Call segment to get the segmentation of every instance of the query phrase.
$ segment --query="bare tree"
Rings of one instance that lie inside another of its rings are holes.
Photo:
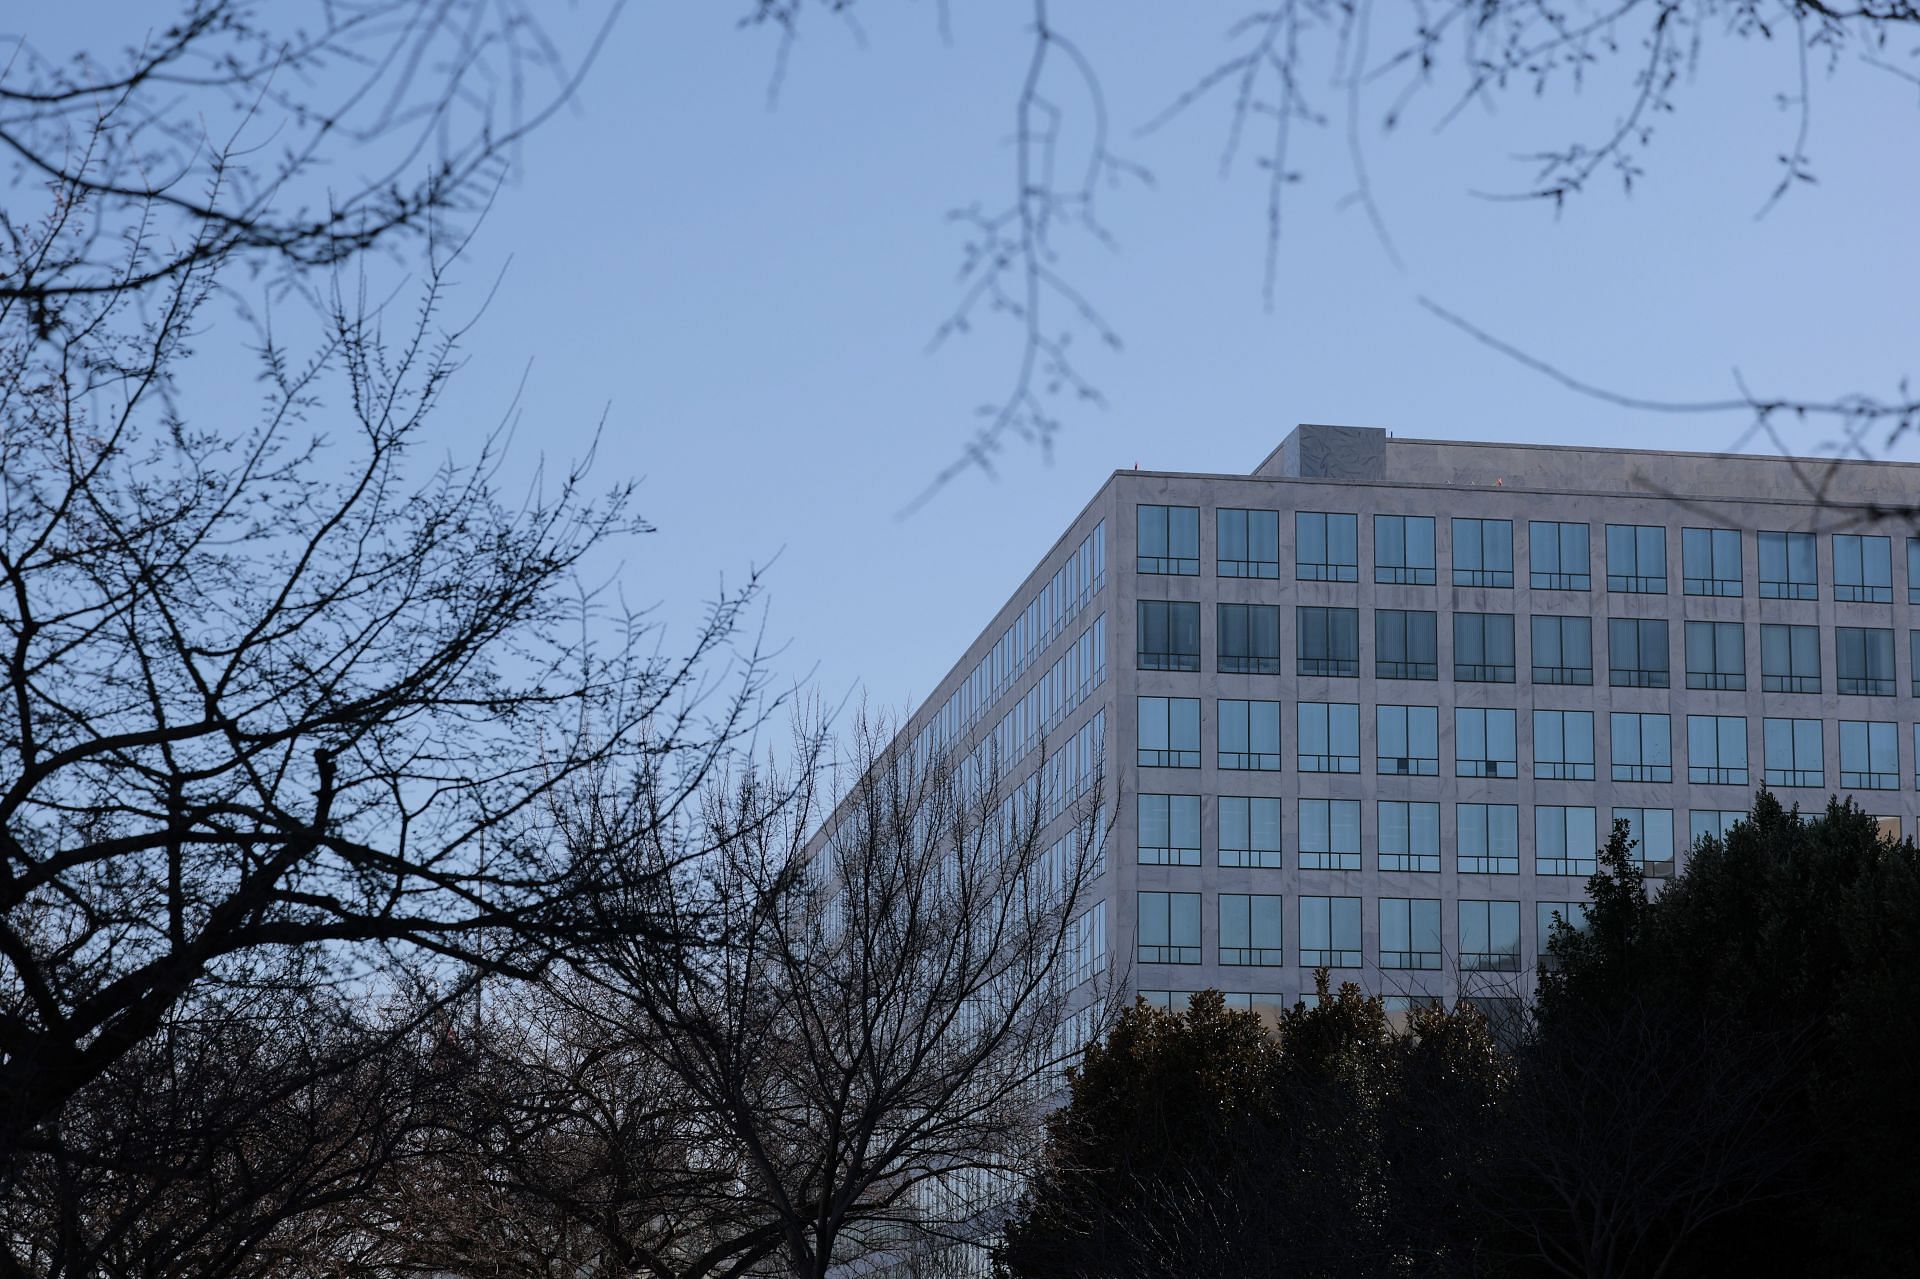
[[[815,809],[813,776],[777,782],[763,769],[746,775],[726,797],[713,796],[698,829],[678,833],[704,851],[675,877],[666,933],[702,932],[704,946],[662,948],[641,936],[597,949],[579,971],[604,989],[591,1008],[611,1037],[641,1034],[739,1154],[743,1196],[775,1231],[788,1274],[819,1277],[856,1256],[911,1256],[916,1244],[982,1229],[1034,1147],[1040,1106],[1078,1046],[1062,1030],[1076,1004],[1104,1017],[1099,984],[1075,967],[1077,928],[1103,861],[1097,764],[1066,775],[1041,768],[1020,784],[1001,785],[997,769],[921,758],[878,725],[861,724],[847,765],[854,779],[830,813]],[[640,864],[679,860],[661,847]]]

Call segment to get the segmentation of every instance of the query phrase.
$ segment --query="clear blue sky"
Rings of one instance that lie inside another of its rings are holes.
[[[468,347],[474,358],[440,424],[450,448],[492,420],[532,361],[515,466],[579,454],[606,410],[601,475],[643,474],[643,510],[660,528],[625,559],[624,591],[683,634],[704,595],[777,554],[766,626],[788,675],[811,672],[830,701],[860,687],[880,706],[904,708],[926,694],[1108,473],[1120,467],[1246,471],[1299,420],[1374,425],[1421,437],[1726,448],[1746,423],[1628,413],[1567,392],[1449,330],[1415,305],[1423,293],[1589,378],[1642,395],[1689,398],[1729,395],[1735,366],[1761,391],[1823,397],[1854,389],[1886,393],[1916,364],[1920,108],[1913,85],[1854,65],[1818,80],[1810,146],[1819,180],[1756,221],[1795,123],[1772,96],[1793,81],[1789,45],[1708,43],[1678,115],[1661,119],[1647,177],[1631,199],[1606,182],[1556,216],[1540,205],[1487,203],[1468,192],[1524,183],[1512,155],[1606,132],[1627,92],[1625,66],[1605,69],[1584,97],[1515,95],[1496,116],[1472,110],[1436,136],[1437,95],[1394,136],[1366,138],[1378,202],[1407,265],[1396,272],[1356,207],[1335,90],[1317,89],[1337,127],[1296,135],[1305,181],[1291,191],[1275,313],[1261,308],[1262,174],[1246,158],[1228,181],[1218,176],[1224,101],[1137,141],[1131,132],[1221,54],[1234,5],[1056,0],[1056,18],[1104,72],[1123,151],[1154,170],[1156,188],[1116,191],[1104,209],[1119,250],[1074,245],[1063,267],[1106,312],[1127,346],[1085,360],[1109,407],[1071,408],[1051,460],[1016,448],[996,480],[968,473],[909,520],[895,514],[958,449],[977,405],[1003,388],[1014,352],[991,328],[930,355],[927,340],[954,298],[959,246],[946,211],[1009,191],[1007,135],[1026,52],[1022,3],[954,4],[951,44],[941,42],[931,1],[859,4],[864,44],[832,21],[816,20],[796,45],[777,109],[766,104],[773,41],[734,24],[743,4],[681,2],[633,6],[571,111],[537,136],[474,246],[467,275],[473,295],[510,259],[501,293]],[[150,22],[146,4],[85,8]],[[1817,452],[1827,432],[1808,426],[1792,442]]]

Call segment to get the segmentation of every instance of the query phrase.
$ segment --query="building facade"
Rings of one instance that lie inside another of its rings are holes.
[[[1172,1005],[1207,987],[1267,1014],[1313,991],[1315,968],[1387,995],[1393,1009],[1466,995],[1506,1001],[1526,994],[1555,914],[1579,922],[1586,879],[1615,819],[1628,820],[1649,876],[1672,875],[1701,833],[1723,831],[1764,786],[1807,809],[1848,794],[1900,835],[1913,832],[1920,801],[1920,530],[1897,512],[1920,503],[1920,465],[1404,440],[1371,429],[1302,425],[1250,475],[1116,472],[906,727],[920,749],[990,754],[1007,779],[1038,775],[1057,809],[1098,778],[1112,817],[1103,874],[1076,931],[1075,977],[1105,973],[1150,1000]]]

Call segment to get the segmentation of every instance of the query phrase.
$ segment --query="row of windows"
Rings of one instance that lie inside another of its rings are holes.
[[[1442,668],[1437,611],[1375,609],[1373,676],[1385,680],[1438,680]],[[1362,672],[1359,609],[1333,606],[1296,606],[1295,675],[1355,678]],[[1218,603],[1215,668],[1219,673],[1278,674],[1283,672],[1280,605]],[[1514,683],[1519,669],[1514,615],[1495,613],[1453,613],[1451,675],[1456,682]],[[1596,682],[1591,618],[1583,616],[1531,615],[1530,678],[1534,684],[1590,686]],[[1686,688],[1741,692],[1749,687],[1745,622],[1684,621],[1682,657]],[[1200,605],[1195,602],[1141,600],[1137,604],[1137,667],[1148,670],[1200,671]],[[1607,679],[1610,686],[1664,688],[1672,685],[1669,621],[1665,619],[1609,618]],[[1842,626],[1834,628],[1834,686],[1843,695],[1897,696],[1896,633],[1890,628]],[[1759,623],[1759,687],[1766,692],[1822,692],[1820,629],[1811,625]],[[1909,674],[1913,696],[1920,696],[1920,630],[1909,631]]]
[[[1596,872],[1598,850],[1611,832],[1611,821],[1626,821],[1642,871],[1659,877],[1673,873],[1676,851],[1675,815],[1669,808],[1611,807],[1607,825],[1593,806],[1537,804],[1532,808],[1532,852],[1534,874],[1585,877]],[[1283,869],[1283,800],[1276,797],[1221,796],[1216,799],[1215,865],[1232,869]],[[1528,849],[1521,842],[1521,808],[1514,803],[1458,803],[1454,806],[1454,870],[1464,874],[1519,874]],[[1373,849],[1376,869],[1389,872],[1440,873],[1443,858],[1441,805],[1437,802],[1376,800]],[[1299,870],[1356,871],[1363,870],[1362,800],[1301,797],[1298,801],[1295,862]],[[1141,793],[1137,797],[1137,861],[1144,865],[1199,867],[1204,864],[1201,795]],[[1722,838],[1744,814],[1736,809],[1693,809],[1689,814],[1688,849],[1704,837]],[[1884,831],[1897,840],[1902,833],[1899,817],[1881,818]]]
[[[1745,715],[1685,715],[1686,783],[1708,785],[1825,786],[1825,724],[1817,718],[1762,717],[1760,769],[1750,768],[1748,722]],[[1137,698],[1137,765],[1154,768],[1200,768],[1203,761],[1200,698],[1141,696]],[[1281,702],[1220,698],[1217,717],[1215,766],[1227,771],[1281,771]],[[1672,717],[1666,712],[1607,712],[1610,779],[1615,781],[1663,783],[1676,781]],[[1507,779],[1519,777],[1518,713],[1511,708],[1456,708],[1454,712],[1454,777]],[[1304,773],[1360,773],[1361,757],[1358,703],[1296,702],[1297,771]],[[1533,777],[1543,780],[1590,781],[1597,777],[1593,710],[1532,710]],[[1392,776],[1439,776],[1438,707],[1377,705],[1375,773]],[[1900,790],[1898,725],[1890,721],[1840,720],[1837,726],[1841,790]],[[1920,725],[1912,725],[1915,784],[1920,787]]]
[[[1286,944],[1285,903],[1281,894],[1216,894],[1215,958],[1221,966],[1284,967],[1294,958],[1302,968],[1359,968],[1365,965],[1361,897],[1299,895],[1295,902],[1296,946],[1291,952]],[[1380,970],[1441,971],[1444,965],[1462,971],[1520,972],[1521,960],[1521,902],[1461,899],[1456,903],[1454,948],[1450,955],[1442,934],[1442,902],[1434,898],[1377,898],[1377,942],[1372,961]],[[1199,964],[1203,962],[1202,893],[1140,891],[1137,902],[1137,961],[1155,964]],[[1534,906],[1537,953],[1544,954],[1557,926],[1585,927],[1586,905],[1578,901],[1541,901]]]
[[[926,758],[953,745],[982,720],[1004,694],[1105,585],[1104,520],[1084,538],[1074,552],[1015,618],[950,696],[922,727],[914,743],[917,756]]]
[[[1298,580],[1352,582],[1359,580],[1359,516],[1351,513],[1296,512],[1292,575]],[[1216,509],[1216,575],[1223,577],[1276,579],[1281,576],[1280,517],[1274,510]],[[1200,571],[1200,507],[1143,504],[1137,507],[1137,571],[1144,574],[1197,575]],[[1436,517],[1376,514],[1373,518],[1373,570],[1376,583],[1430,585],[1437,582]],[[1528,521],[1528,584],[1535,590],[1592,590],[1591,526],[1585,522]],[[1451,519],[1451,583],[1457,586],[1511,588],[1516,582],[1512,520],[1456,517]],[[1668,593],[1668,529],[1660,525],[1605,524],[1605,588],[1616,593]],[[1681,539],[1681,587],[1686,595],[1739,597],[1745,592],[1742,534],[1729,528],[1684,528]],[[1893,539],[1886,535],[1832,534],[1833,597],[1840,601],[1889,602],[1893,600]],[[1815,533],[1764,531],[1755,534],[1760,598],[1811,599],[1819,597]],[[1908,600],[1920,601],[1920,538],[1905,541]]]

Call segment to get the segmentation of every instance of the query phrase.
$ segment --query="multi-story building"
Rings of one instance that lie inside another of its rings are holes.
[[[1920,531],[1898,514],[1920,502],[1920,465],[1412,440],[1369,429],[1302,425],[1249,476],[1123,471],[1110,478],[906,728],[920,746],[966,753],[988,745],[1007,778],[1039,771],[1047,794],[1061,804],[1098,772],[1113,816],[1104,872],[1078,930],[1075,975],[1106,971],[1152,1001],[1217,987],[1237,1004],[1267,1011],[1311,992],[1316,967],[1407,1003],[1470,994],[1504,999],[1525,991],[1556,912],[1578,922],[1585,881],[1614,820],[1627,820],[1649,876],[1671,875],[1700,834],[1724,830],[1764,787],[1805,808],[1848,794],[1899,834],[1914,830],[1920,765]]]

